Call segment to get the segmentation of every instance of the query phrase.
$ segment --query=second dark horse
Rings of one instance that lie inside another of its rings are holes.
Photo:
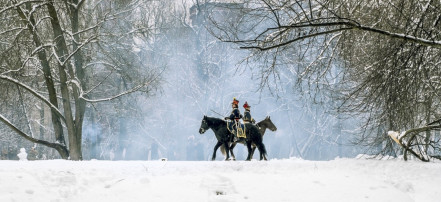
[[[270,118],[270,116],[267,116],[265,119],[257,123],[256,126],[258,127],[263,139],[266,129],[268,129],[274,132],[275,130],[276,132],[277,128],[274,124]],[[246,145],[245,139],[241,138],[236,142],[229,142],[231,143],[229,146],[229,150],[231,154],[231,158],[234,160],[235,160],[235,156],[233,152],[233,150],[238,142],[239,143]],[[254,153],[257,146],[257,145],[252,144],[251,158],[252,158]],[[225,147],[223,146],[220,148],[223,154],[226,155]],[[264,158],[267,161],[266,156],[260,156],[260,159]]]
[[[229,153],[229,144],[232,140],[233,136],[228,130],[226,121],[216,118],[204,116],[202,120],[201,125],[199,131],[200,134],[204,134],[207,130],[212,129],[218,141],[214,148],[213,154],[211,159],[215,161],[217,149],[222,145],[225,147],[226,155],[226,160],[230,160]],[[253,143],[257,147],[260,153],[261,158],[260,160],[266,159],[267,153],[264,145],[262,141],[262,136],[259,130],[255,125],[251,124],[245,124],[246,130],[246,134],[245,143],[247,147],[248,151],[248,156],[246,160],[251,160],[252,149],[251,146]]]

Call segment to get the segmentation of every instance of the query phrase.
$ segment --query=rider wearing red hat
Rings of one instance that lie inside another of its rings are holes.
[[[232,120],[232,122],[230,123],[232,127],[230,127],[233,131],[236,131],[240,123],[239,119],[240,120],[243,117],[238,108],[239,100],[238,100],[235,98],[233,98],[232,107],[233,109],[229,117],[225,117],[225,120]],[[235,132],[232,133],[236,135]],[[236,139],[236,138],[237,137],[233,138]]]
[[[232,120],[233,120],[238,122],[240,118],[241,119],[243,117],[238,108],[239,100],[236,100],[236,98],[233,98],[232,107],[233,109],[229,117],[225,117],[226,121],[227,119]]]
[[[252,117],[250,112],[250,108],[251,106],[247,104],[249,103],[245,102],[246,103],[242,106],[246,109],[245,110],[243,118],[243,122],[246,123],[255,123],[255,121]]]

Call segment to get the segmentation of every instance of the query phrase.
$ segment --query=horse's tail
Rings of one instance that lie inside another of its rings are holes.
[[[226,152],[225,147],[223,144],[220,146],[220,150],[224,156],[226,156]]]

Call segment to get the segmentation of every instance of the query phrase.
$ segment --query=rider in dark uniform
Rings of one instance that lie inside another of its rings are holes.
[[[250,111],[250,107],[251,107],[246,101],[245,104],[243,106],[245,109],[243,120],[244,124],[247,123],[251,123],[255,124],[255,122],[254,118],[252,118]]]
[[[240,120],[243,117],[238,108],[239,101],[234,98],[232,103],[232,107],[233,109],[229,117],[225,117],[226,120],[231,120],[233,121],[229,122],[229,128],[232,128],[234,136],[234,141],[236,141],[237,140],[236,133],[238,127],[240,123],[239,119]]]

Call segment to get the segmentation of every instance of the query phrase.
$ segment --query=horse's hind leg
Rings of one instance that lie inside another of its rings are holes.
[[[219,142],[215,145],[212,157],[212,161],[214,161],[216,157],[216,153],[218,148],[222,145],[222,142]]]
[[[231,157],[234,161],[235,159],[236,161],[235,156],[233,152],[233,148],[234,149],[237,143],[233,142],[235,143],[232,143],[229,149],[230,149]]]
[[[252,149],[251,154],[251,159],[254,155],[254,153],[256,149],[256,145],[254,144],[251,145]]]

